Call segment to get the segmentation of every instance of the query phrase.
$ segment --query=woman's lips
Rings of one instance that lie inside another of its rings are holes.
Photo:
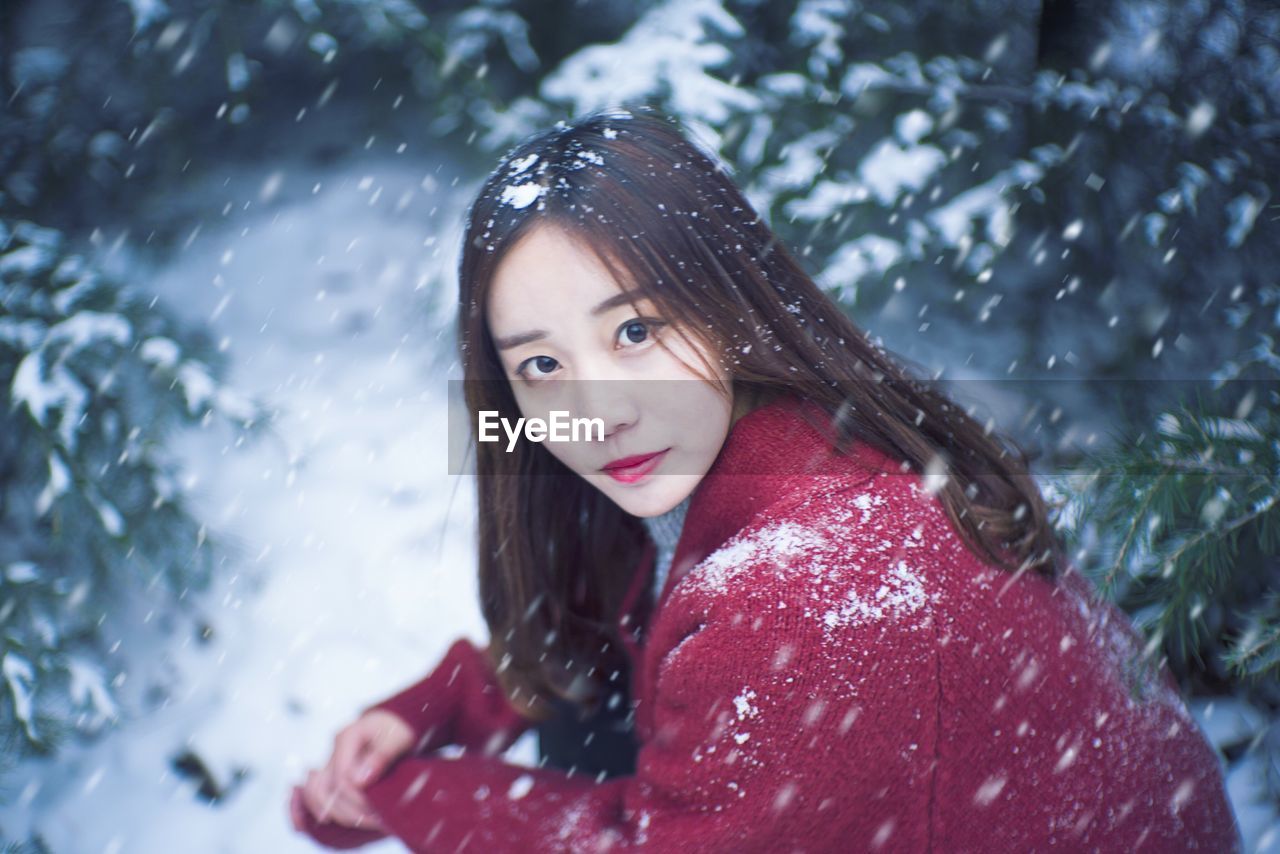
[[[630,462],[630,465],[617,465],[611,464],[603,468],[604,472],[619,482],[632,483],[644,477],[657,467],[670,449],[669,448],[654,454],[625,458],[621,462]]]

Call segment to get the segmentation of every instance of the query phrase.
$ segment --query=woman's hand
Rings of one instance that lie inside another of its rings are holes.
[[[363,795],[363,788],[413,747],[414,735],[408,724],[392,713],[381,710],[372,710],[360,716],[356,721],[339,731],[335,737],[332,754],[324,768],[309,771],[304,785],[292,798],[290,806],[291,817],[296,828],[302,829],[302,818],[298,809],[305,808],[320,822],[330,821],[357,828],[386,831]]]

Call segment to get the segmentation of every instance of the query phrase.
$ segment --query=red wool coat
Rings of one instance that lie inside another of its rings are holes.
[[[888,457],[860,442],[848,458],[833,452],[801,417],[803,407],[823,418],[816,404],[785,398],[740,418],[694,494],[664,590],[647,626],[628,626],[639,749],[636,774],[608,779],[509,764],[498,755],[531,725],[508,705],[482,652],[462,638],[424,680],[377,705],[403,717],[422,738],[422,751],[401,760],[364,791],[387,828],[412,851],[592,851],[642,848],[658,852],[1003,851],[1236,851],[1241,845],[1216,754],[1186,711],[1167,669],[1135,700],[1123,671],[1138,638],[1120,610],[1089,599],[1089,583],[1072,570],[1055,585],[1031,571],[1017,575],[987,564],[965,546],[936,497]],[[309,835],[328,847],[351,848],[385,836],[380,833],[309,821]],[[653,577],[650,542],[622,613],[628,614]],[[448,743],[466,747],[461,756],[428,755]]]

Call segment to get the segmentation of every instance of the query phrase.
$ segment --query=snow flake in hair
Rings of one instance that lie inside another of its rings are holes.
[[[567,147],[573,158],[566,164],[567,168],[575,171],[586,168],[593,164],[599,166],[604,166],[604,159],[600,153],[585,147],[580,140],[570,140]]]
[[[539,154],[531,153],[523,157],[510,161],[507,167],[507,180],[522,180],[519,184],[510,183],[503,186],[498,200],[499,204],[506,204],[518,209],[523,209],[539,199],[549,191],[549,187],[537,181],[535,177],[545,176],[547,169],[546,161],[539,162]]]
[[[538,153],[532,153],[524,157],[512,162],[508,171],[510,176],[515,176],[525,171],[539,159]]]
[[[523,209],[532,203],[548,191],[547,187],[531,181],[518,185],[510,185],[504,186],[499,200],[500,204],[508,204],[517,209]]]

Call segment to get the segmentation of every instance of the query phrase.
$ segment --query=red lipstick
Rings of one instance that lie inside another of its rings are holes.
[[[638,481],[656,468],[670,448],[649,454],[629,456],[612,461],[600,469],[621,483],[632,483]]]

